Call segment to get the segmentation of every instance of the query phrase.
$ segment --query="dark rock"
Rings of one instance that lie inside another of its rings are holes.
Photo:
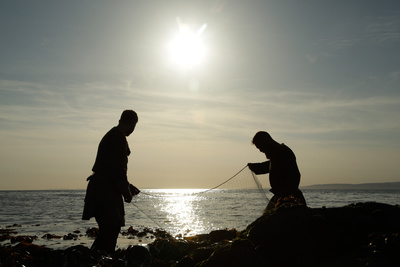
[[[10,240],[13,236],[5,234],[4,234],[0,236],[0,242],[7,240]]]
[[[139,231],[134,229],[132,226],[130,226],[127,231],[128,234],[135,235],[139,233]]]
[[[143,237],[147,235],[146,232],[139,232],[135,235],[138,237]]]
[[[230,250],[229,246],[223,246],[225,247],[220,247],[215,250],[210,256],[208,259],[198,264],[197,266],[202,267],[218,267],[227,266],[231,267],[236,266]]]
[[[7,240],[11,240],[14,236],[11,236],[18,233],[18,232],[14,230],[16,229],[0,229],[0,242],[3,241]]]
[[[4,247],[0,246],[0,266],[45,266],[44,261],[45,261],[44,257],[50,250],[42,246],[38,246],[30,243],[21,242],[13,247]]]
[[[193,251],[193,253],[192,257],[195,263],[197,263],[205,260],[210,257],[210,256],[214,251],[214,249],[210,247],[199,247]]]
[[[83,266],[83,263],[90,263],[95,261],[95,259],[92,255],[90,249],[81,245],[76,245],[78,246],[73,246],[60,253],[59,258],[68,266]]]
[[[230,230],[226,230],[226,229],[224,230],[215,230],[210,232],[208,237],[211,242],[219,242],[225,240],[232,240],[237,237],[237,231],[234,229]]]
[[[13,243],[21,242],[28,243],[32,243],[36,237],[37,236],[13,236],[12,238],[11,236],[10,242]]]
[[[157,238],[153,243],[149,244],[149,248],[151,255],[157,258],[166,260],[171,261],[177,261],[181,259],[192,251],[197,247],[197,244],[193,242],[189,242],[185,240],[165,239]]]
[[[164,230],[160,229],[156,229],[155,233],[154,231],[154,236],[158,238],[163,238],[172,239],[173,237],[173,236]]]
[[[136,245],[138,246],[133,246],[128,248],[126,251],[125,255],[125,259],[127,263],[128,266],[135,267],[146,266],[151,262],[152,258],[148,250],[148,249],[143,246],[140,246]]]
[[[199,235],[184,237],[185,240],[196,242],[200,242],[209,241],[210,237],[209,239],[209,234],[197,234]]]
[[[68,234],[63,236],[62,239],[65,240],[77,240],[78,236],[75,234],[70,233]]]
[[[253,243],[248,239],[236,239],[232,242],[231,247],[231,251],[234,256],[234,258],[238,260],[239,261],[247,261],[250,257],[250,259],[254,257],[255,255],[255,247]]]
[[[95,238],[97,235],[99,231],[99,229],[95,227],[91,228],[88,228],[86,232],[86,236]]]
[[[22,225],[18,224],[14,224],[12,225],[7,225],[6,228],[18,227],[22,227]]]
[[[265,214],[250,225],[231,244],[227,243],[214,250],[214,254],[197,266],[316,266],[400,266],[400,232],[400,207],[377,203],[359,203],[340,208],[306,209],[302,207],[294,206],[290,208],[280,208]]]
[[[15,231],[15,229],[0,229],[0,234],[3,235],[17,234],[19,232]]]
[[[43,235],[42,238],[45,239],[59,239],[63,238],[63,236],[53,235],[55,234],[46,233],[48,234]]]
[[[267,258],[269,262],[277,264],[296,264],[302,266],[321,266],[328,263],[332,266],[342,264],[359,264],[364,256],[359,253],[362,247],[369,243],[368,238],[369,234],[376,232],[387,231],[398,233],[400,229],[400,207],[377,203],[359,203],[340,208],[310,209],[293,209],[281,210],[264,215],[253,223],[247,229],[248,238],[256,245],[260,246],[258,255]],[[384,239],[376,240],[376,246],[382,246]]]
[[[195,262],[192,257],[193,256],[187,255],[181,259],[175,266],[176,267],[195,267]]]

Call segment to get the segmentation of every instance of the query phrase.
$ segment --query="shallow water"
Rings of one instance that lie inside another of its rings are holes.
[[[126,231],[129,226],[139,230],[147,227],[152,229],[159,228],[166,230],[175,236],[188,236],[205,233],[218,229],[233,228],[242,230],[261,215],[268,201],[273,195],[267,191],[267,198],[258,190],[253,189],[237,190],[212,190],[205,193],[201,190],[191,189],[179,189],[175,190],[160,189],[156,190],[144,190],[129,204],[125,204],[126,218],[126,225],[121,231]],[[33,243],[53,248],[64,248],[74,245],[82,244],[89,247],[94,239],[85,236],[86,229],[98,226],[93,218],[89,221],[81,221],[85,192],[84,190],[52,190],[50,191],[0,191],[0,228],[15,224],[22,225],[9,228],[17,230],[18,235],[34,235],[38,237]],[[338,207],[353,203],[373,201],[390,204],[400,204],[400,191],[382,190],[303,190],[308,206],[313,208],[326,207]],[[151,243],[154,239],[147,237],[139,238],[130,238],[120,235],[117,246],[124,249],[130,245]],[[76,232],[77,240],[47,239],[42,238],[46,233],[62,236]],[[1,243],[6,244],[11,241],[7,240]]]

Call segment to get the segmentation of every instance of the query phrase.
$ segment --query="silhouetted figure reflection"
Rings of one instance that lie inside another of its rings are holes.
[[[269,179],[271,188],[270,190],[274,195],[269,202],[264,212],[272,209],[280,202],[284,203],[285,201],[306,206],[306,202],[302,193],[299,189],[300,177],[301,176],[298,168],[295,155],[291,149],[284,144],[280,144],[271,138],[268,132],[260,131],[253,138],[252,143],[263,153],[264,153],[269,160],[261,163],[248,163],[248,167],[256,174],[264,174],[269,173]]]
[[[139,190],[128,182],[127,175],[127,168],[128,158],[130,151],[126,138],[133,132],[138,121],[138,115],[132,110],[124,110],[121,116],[118,126],[112,128],[102,139],[99,145],[95,162],[92,169],[93,173],[88,179],[89,183],[86,191],[85,204],[82,219],[87,221],[94,216],[99,227],[99,232],[93,244],[91,249],[101,250],[110,253],[114,252],[117,240],[121,227],[125,225],[125,216],[123,200],[128,203],[132,201],[132,196],[138,194]]]

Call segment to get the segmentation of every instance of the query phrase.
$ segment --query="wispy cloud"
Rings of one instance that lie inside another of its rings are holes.
[[[381,16],[379,17],[369,17],[365,27],[362,32],[365,40],[369,40],[369,41],[387,44],[388,43],[400,43],[400,20],[399,16]]]
[[[324,57],[330,57],[343,50],[358,48],[374,45],[383,46],[392,46],[400,43],[400,21],[399,16],[371,16],[369,17],[363,17],[353,18],[336,22],[336,25],[332,26],[332,29],[324,34],[322,38],[318,39],[315,43],[319,50],[318,55]],[[315,58],[315,54],[313,55],[307,55],[307,59],[311,61]]]
[[[332,95],[312,92],[307,93],[297,92],[287,92],[283,93],[261,93],[246,102],[251,104],[253,110],[248,113],[249,120],[252,124],[265,125],[265,127],[277,132],[292,134],[299,133],[306,139],[308,134],[315,138],[315,134],[321,134],[321,138],[328,133],[349,133],[350,139],[353,139],[354,133],[358,132],[371,133],[375,133],[379,132],[384,133],[398,132],[400,129],[400,123],[398,119],[400,112],[398,105],[400,102],[400,96],[374,96],[354,99],[350,99],[345,96]],[[366,138],[365,142],[371,139]]]

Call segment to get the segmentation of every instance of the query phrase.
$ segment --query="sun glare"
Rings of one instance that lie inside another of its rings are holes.
[[[172,41],[169,46],[169,50],[171,58],[172,63],[177,66],[181,68],[189,69],[195,67],[199,65],[203,62],[205,55],[205,48],[201,38],[201,36],[204,31],[206,27],[206,23],[196,32],[191,31],[190,27],[182,24],[178,20],[179,31],[175,37]]]

